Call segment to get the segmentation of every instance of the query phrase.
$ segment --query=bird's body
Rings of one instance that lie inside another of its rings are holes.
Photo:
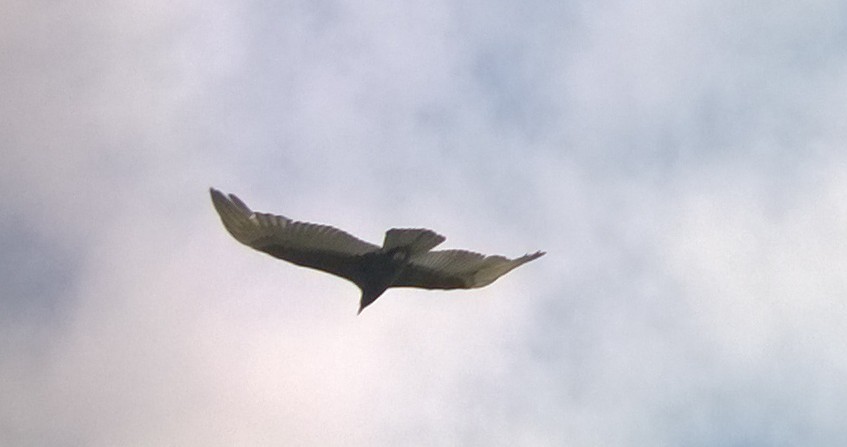
[[[487,256],[463,250],[431,250],[446,239],[428,229],[391,229],[387,231],[382,247],[361,240],[341,230],[328,226],[295,221],[281,216],[254,212],[233,194],[227,196],[211,188],[212,201],[225,227],[239,242],[283,260],[302,266],[320,270],[350,280],[362,290],[359,313],[390,287],[413,287],[429,289],[450,289],[483,287],[515,268],[545,254],[538,252],[513,259],[497,256]]]

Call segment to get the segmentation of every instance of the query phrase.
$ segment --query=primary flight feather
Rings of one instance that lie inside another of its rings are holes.
[[[513,259],[495,255],[489,256],[463,250],[431,251],[446,239],[429,229],[389,229],[381,247],[361,240],[341,230],[330,226],[294,221],[283,216],[254,212],[234,194],[225,195],[214,189],[210,189],[213,203],[225,227],[235,239],[246,245],[280,259],[342,277],[356,284],[362,291],[359,312],[372,303],[390,287],[412,287],[428,289],[464,289],[484,287],[515,268],[546,253],[538,252]]]

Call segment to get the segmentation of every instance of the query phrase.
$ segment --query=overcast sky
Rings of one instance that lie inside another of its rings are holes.
[[[27,446],[445,446],[844,446],[847,442],[847,5],[842,0],[772,1],[530,1],[416,0],[402,2],[181,0],[45,2],[6,0],[0,11],[0,444]],[[359,291],[347,281],[278,261],[240,245],[223,228],[207,196],[209,186],[236,193],[255,209],[335,225],[377,244],[390,227],[429,227],[448,237],[444,246],[515,257],[539,249],[548,255],[474,291],[391,290],[357,317]]]

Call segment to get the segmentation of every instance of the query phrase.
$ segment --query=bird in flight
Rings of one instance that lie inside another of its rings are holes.
[[[515,268],[544,255],[541,251],[511,259],[497,255],[488,256],[464,250],[431,250],[446,238],[429,229],[391,229],[386,232],[382,247],[361,240],[341,230],[330,226],[294,221],[282,216],[252,211],[246,204],[233,194],[226,195],[210,187],[212,201],[225,227],[234,238],[243,244],[272,256],[298,265],[323,271],[350,280],[362,290],[359,313],[391,287],[409,287],[429,289],[467,289],[484,287]]]

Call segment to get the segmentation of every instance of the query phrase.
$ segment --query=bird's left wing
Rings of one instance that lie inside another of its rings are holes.
[[[296,221],[277,215],[254,212],[236,196],[232,194],[228,196],[214,189],[210,189],[212,201],[226,229],[241,243],[281,259],[306,267],[317,269],[355,281],[357,272],[354,257],[380,249],[375,245],[361,240],[341,230],[330,226]]]
[[[409,263],[397,279],[392,283],[392,287],[414,287],[430,289],[444,289],[475,288],[484,287],[515,268],[546,254],[539,252],[512,259],[497,255],[487,256],[477,253],[461,250],[444,250],[442,251],[431,251],[411,258]]]

